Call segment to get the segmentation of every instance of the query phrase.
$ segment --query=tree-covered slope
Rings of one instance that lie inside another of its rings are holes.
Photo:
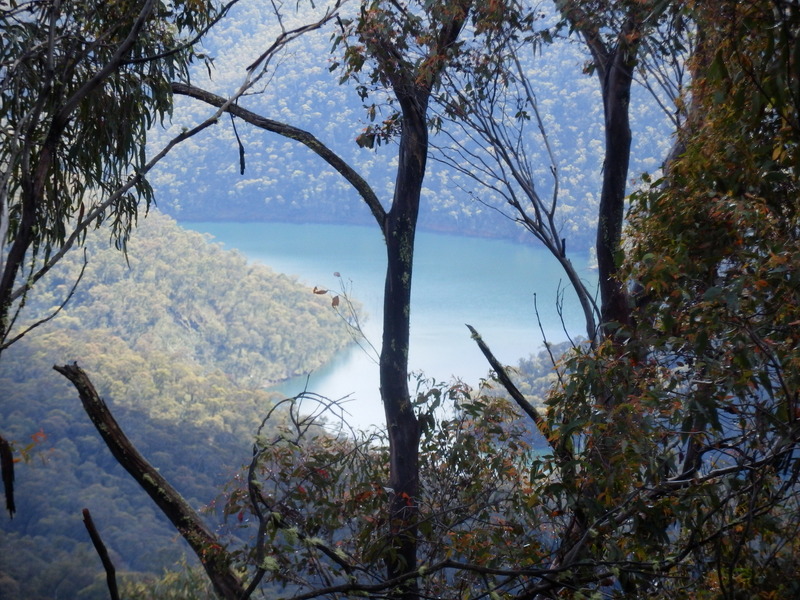
[[[83,281],[66,309],[55,323],[55,327],[76,330],[99,330],[125,338],[130,347],[141,353],[163,352],[218,368],[241,383],[257,386],[307,372],[326,362],[346,341],[345,331],[327,303],[287,275],[276,274],[263,265],[247,265],[244,256],[207,242],[202,235],[182,230],[168,217],[154,213],[143,220],[128,245],[127,258],[96,240],[88,244],[89,264]],[[62,301],[78,275],[82,262],[76,253],[52,275],[47,290],[36,289],[26,308],[26,315],[39,316]]]
[[[89,265],[72,301],[57,317],[10,347],[0,361],[0,414],[5,434],[21,448],[35,441],[28,461],[17,465],[17,512],[13,520],[3,514],[0,541],[0,598],[28,598],[61,597],[102,597],[108,591],[93,583],[101,568],[81,521],[81,508],[89,508],[119,570],[158,571],[181,555],[181,543],[147,497],[115,462],[82,410],[75,390],[51,366],[76,360],[89,374],[132,440],[196,508],[207,505],[248,458],[252,435],[273,400],[260,384],[317,368],[348,342],[347,335],[328,303],[289,277],[246,262],[242,256],[210,243],[202,235],[183,231],[169,218],[154,212],[141,222],[128,247],[129,267],[121,253],[97,240],[88,244]],[[78,254],[44,285],[37,288],[24,309],[29,320],[60,303],[81,267]]]
[[[316,155],[295,141],[261,131],[238,119],[233,127],[228,117],[175,148],[150,176],[162,210],[184,221],[226,220],[372,224],[372,215],[351,187]],[[604,156],[603,104],[594,76],[584,71],[588,55],[583,45],[559,38],[553,45],[533,46],[520,58],[536,92],[548,136],[560,173],[558,225],[572,248],[589,248],[594,241]],[[384,202],[390,201],[394,189],[395,147],[391,144],[371,149],[359,147],[355,140],[371,122],[354,83],[339,85],[341,56],[331,53],[331,30],[325,29],[302,36],[278,60],[268,84],[239,100],[239,104],[262,115],[309,131],[354,167],[365,178]],[[442,131],[432,134],[432,153],[423,187],[420,226],[425,229],[471,235],[529,240],[530,235],[494,209],[504,209],[504,200],[441,161],[440,148],[452,147],[455,139],[465,143],[466,135],[459,127],[445,120]],[[203,40],[204,47],[215,59],[210,78],[203,66],[193,73],[192,83],[228,98],[240,85],[246,69],[265,49],[281,30],[268,4],[241,3]],[[631,107],[633,130],[632,177],[659,169],[671,146],[669,119],[643,85],[634,86]],[[171,136],[213,114],[213,110],[191,99],[177,97],[171,128],[151,130],[149,150],[155,153]],[[539,192],[546,198],[553,192],[545,145],[530,141],[529,156]],[[299,16],[290,9],[284,16],[287,26],[311,20],[302,4]],[[374,92],[368,102],[377,104],[377,123],[393,113]],[[245,171],[240,174],[238,141],[244,145]],[[552,8],[545,3],[540,9],[552,16]],[[538,139],[532,125],[528,137]]]

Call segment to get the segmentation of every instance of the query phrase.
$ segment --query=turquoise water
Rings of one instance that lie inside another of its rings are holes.
[[[555,305],[560,284],[564,300],[564,323],[571,336],[584,334],[583,317],[573,293],[562,288],[566,280],[558,264],[544,249],[501,240],[480,239],[422,232],[418,233],[412,298],[411,367],[442,382],[457,377],[472,385],[488,372],[487,363],[469,335],[465,322],[475,327],[501,362],[514,365],[519,358],[540,350],[543,342],[532,300],[536,294],[540,320],[548,341],[559,342],[567,339]],[[385,261],[383,240],[377,227],[305,224],[259,223],[181,223],[185,227],[209,234],[227,247],[239,249],[249,260],[265,264],[279,272],[292,274],[307,285],[335,289],[344,281],[355,299],[363,304],[369,316],[363,329],[374,346],[379,349],[382,294]],[[378,393],[378,370],[372,356],[355,346],[309,377],[309,390],[334,398],[350,397],[348,408],[354,423],[363,426],[381,422],[383,413]],[[571,257],[578,270],[594,285],[594,271],[589,270],[587,254]],[[279,387],[284,394],[293,395],[302,390],[307,379],[299,378]]]

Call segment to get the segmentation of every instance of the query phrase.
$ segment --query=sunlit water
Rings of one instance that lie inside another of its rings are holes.
[[[476,328],[501,362],[514,365],[520,358],[541,350],[543,340],[534,306],[534,293],[537,299],[538,317],[549,342],[565,341],[564,325],[572,336],[584,334],[583,317],[572,289],[564,289],[566,279],[557,262],[544,250],[532,245],[421,232],[417,238],[413,285],[410,367],[442,382],[458,377],[472,385],[488,373],[488,365],[466,329],[466,322]],[[181,223],[185,227],[210,234],[229,248],[236,248],[251,260],[270,266],[275,271],[292,274],[308,286],[338,290],[342,281],[369,314],[363,330],[375,348],[379,349],[385,255],[383,242],[376,227],[332,225],[265,223]],[[308,390],[336,399],[348,397],[349,421],[360,428],[383,422],[383,411],[378,391],[378,370],[374,354],[353,346],[318,371],[282,384],[278,389],[288,396],[302,392],[308,378]],[[594,272],[587,268],[588,256],[578,254],[571,260],[588,281],[594,282]],[[563,324],[555,305],[560,285],[563,296]]]

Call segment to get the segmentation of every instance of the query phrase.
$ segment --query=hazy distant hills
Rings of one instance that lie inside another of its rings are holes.
[[[245,149],[246,171],[240,176],[238,147],[231,121],[227,118],[175,149],[151,176],[160,209],[182,220],[264,220],[306,222],[369,223],[373,218],[354,192],[315,155],[297,143],[237,121],[237,130]],[[582,73],[586,58],[581,45],[561,40],[525,58],[560,170],[560,213],[564,234],[572,248],[589,246],[593,241],[604,144],[602,105],[595,76]],[[239,103],[261,114],[310,131],[359,169],[385,203],[391,200],[396,152],[393,144],[373,150],[359,148],[354,140],[367,124],[366,113],[352,83],[338,84],[339,70],[330,71],[330,28],[301,38],[275,65],[274,76],[255,94],[242,99]],[[421,223],[424,228],[465,234],[524,239],[527,234],[481,202],[496,205],[497,200],[469,179],[438,163],[433,150],[425,184]],[[194,83],[228,97],[240,84],[246,67],[276,36],[275,19],[265,3],[239,4],[205,44],[215,60],[210,81],[204,67],[196,69]],[[668,120],[647,91],[638,86],[630,107],[635,126],[631,177],[658,169],[670,147]],[[179,97],[169,132],[174,134],[214,112],[197,102]],[[544,154],[531,122],[526,141],[534,170],[541,178],[538,191],[547,198],[553,188]],[[151,147],[155,148],[169,139],[166,131],[153,132]],[[446,135],[433,136],[433,144],[448,144]]]

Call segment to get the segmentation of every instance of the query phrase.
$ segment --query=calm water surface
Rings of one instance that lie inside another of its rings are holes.
[[[480,239],[422,232],[418,234],[412,295],[411,368],[444,382],[456,377],[474,385],[489,369],[464,324],[474,325],[500,361],[513,365],[521,358],[540,350],[543,342],[534,307],[535,293],[540,317],[548,341],[559,342],[567,338],[555,305],[560,284],[563,293],[564,321],[571,336],[585,334],[579,306],[558,265],[544,249],[505,241]],[[363,327],[368,338],[379,350],[385,254],[380,232],[374,227],[332,225],[265,223],[181,223],[185,227],[212,235],[218,242],[242,252],[250,260],[268,265],[275,271],[292,274],[307,285],[337,290],[345,282],[354,298],[363,304],[369,317]],[[309,389],[334,399],[348,397],[352,423],[363,427],[382,422],[383,413],[378,391],[378,369],[371,355],[354,346],[322,369],[310,374]],[[588,281],[594,282],[594,272],[587,268],[588,256],[578,254],[571,259]],[[298,378],[280,386],[280,391],[290,396],[302,391],[307,378]]]

